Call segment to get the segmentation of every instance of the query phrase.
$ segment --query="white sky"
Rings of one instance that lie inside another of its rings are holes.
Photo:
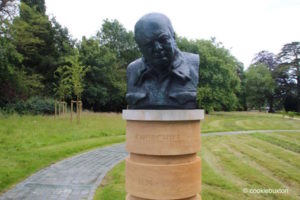
[[[62,25],[68,28],[73,38],[81,40],[82,36],[92,37],[101,27],[103,19],[117,19],[128,30],[133,30],[136,21],[142,16],[150,12],[161,12],[168,16],[171,20],[176,33],[180,36],[186,37],[190,39],[208,39],[214,37],[225,45],[237,59],[244,63],[247,68],[255,54],[262,50],[267,50],[277,54],[284,44],[294,41],[300,41],[300,0],[83,0],[46,0],[47,13],[56,17],[57,21]]]

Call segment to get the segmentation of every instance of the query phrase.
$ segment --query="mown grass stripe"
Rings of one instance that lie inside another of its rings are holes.
[[[203,174],[203,179],[205,184],[206,182],[208,185],[217,186],[229,189],[234,188],[238,186],[246,186],[247,184],[246,182],[242,180],[237,176],[236,176],[228,171],[224,170],[224,167],[218,158],[209,150],[205,147],[202,148],[201,156],[203,169],[207,172]]]
[[[269,154],[262,154],[260,150],[247,145],[245,145],[241,142],[242,138],[238,141],[229,143],[227,144],[231,147],[241,152],[249,157],[259,165],[270,171],[273,175],[274,176],[282,182],[294,192],[292,193],[300,193],[300,179],[299,168],[296,167],[288,164],[275,157],[274,157]],[[245,137],[244,135],[243,139],[247,139]]]
[[[270,154],[275,157],[283,161],[287,162],[287,163],[296,167],[300,169],[300,157],[298,153],[285,149],[281,147],[257,138],[242,139],[241,137],[241,140],[238,141],[242,143],[242,144],[250,146],[256,149],[264,154]]]
[[[283,140],[269,135],[264,134],[260,134],[258,133],[256,134],[252,134],[251,136],[270,143],[274,144],[283,148],[298,153],[300,153],[300,145],[299,145],[295,143]]]

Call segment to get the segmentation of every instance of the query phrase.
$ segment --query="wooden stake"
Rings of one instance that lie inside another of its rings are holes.
[[[73,115],[73,100],[71,100],[71,106],[70,110],[71,114],[71,123],[73,119],[72,120],[73,116],[72,113]]]
[[[59,101],[58,106],[58,116],[60,116],[61,112],[61,105]]]
[[[77,110],[77,122],[79,125],[80,121],[80,114],[79,105],[79,101],[77,100],[76,104],[77,108],[76,112]]]
[[[54,118],[56,118],[57,112],[57,104],[56,100],[54,105],[55,109],[55,113]]]

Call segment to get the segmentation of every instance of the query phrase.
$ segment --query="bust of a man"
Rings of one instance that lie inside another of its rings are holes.
[[[193,109],[197,108],[196,98],[198,81],[198,73],[200,60],[198,55],[180,51],[177,47],[175,39],[175,34],[169,18],[162,14],[158,13],[151,13],[144,16],[136,23],[134,32],[136,41],[143,57],[136,60],[130,63],[127,69],[127,91],[126,98],[129,109]]]

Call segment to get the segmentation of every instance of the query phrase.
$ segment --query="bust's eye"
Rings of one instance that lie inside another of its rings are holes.
[[[164,37],[159,38],[159,40],[162,44],[163,43],[167,42],[169,38],[166,36],[162,36]]]

